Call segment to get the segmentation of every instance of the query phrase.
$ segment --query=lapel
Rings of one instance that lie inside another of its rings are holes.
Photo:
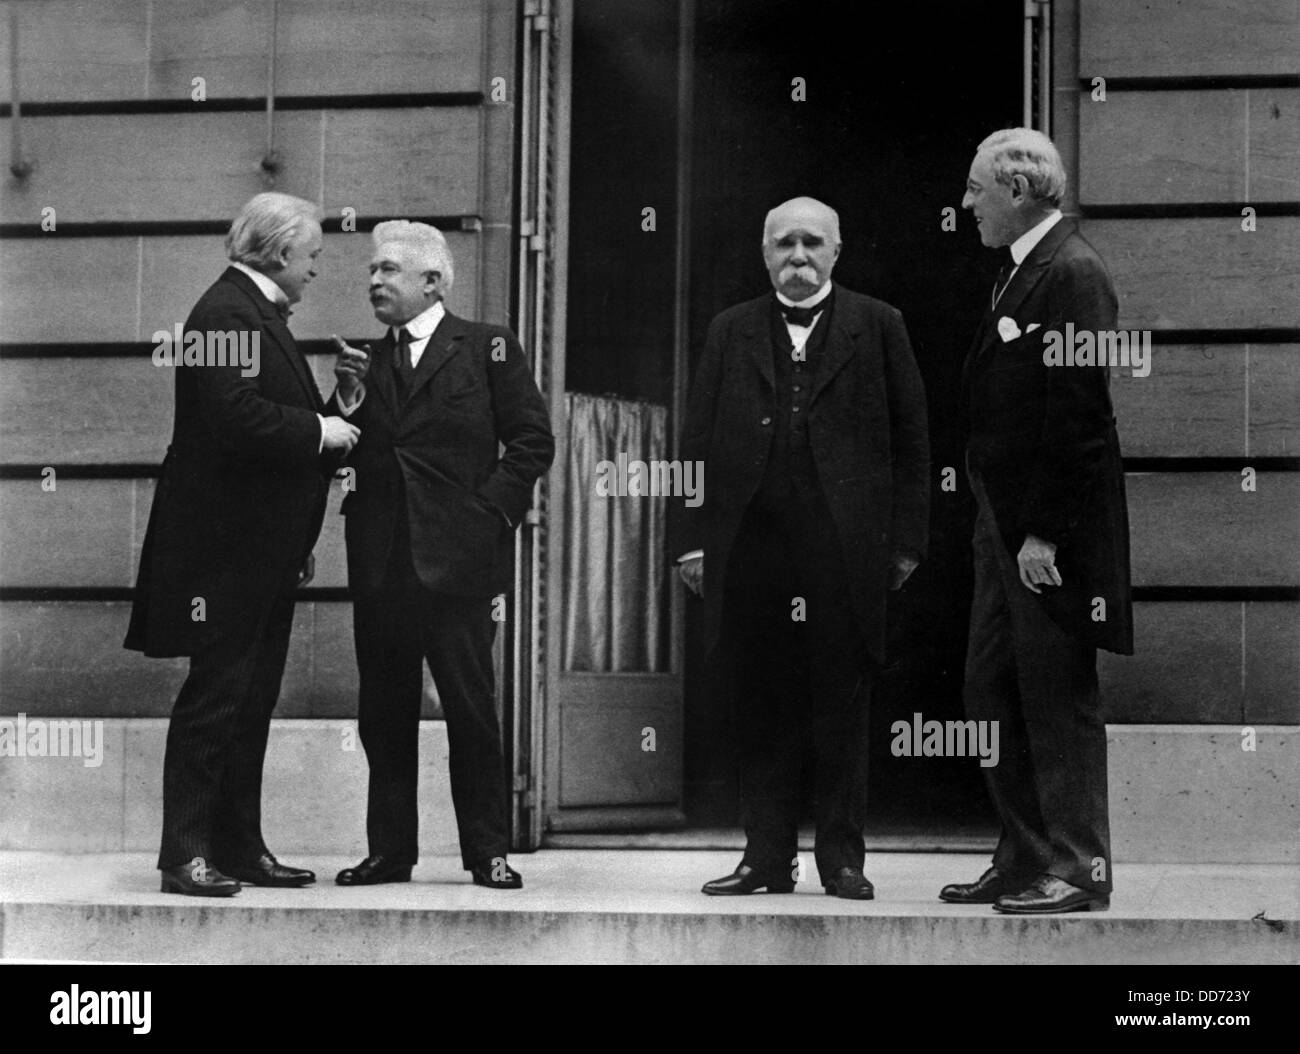
[[[851,360],[862,329],[862,319],[858,313],[850,310],[843,289],[837,286],[835,290],[829,330],[826,334],[818,366],[814,378],[809,404],[810,409],[821,393],[839,371]]]
[[[463,345],[468,332],[468,323],[447,311],[427,343],[412,377],[407,396],[408,405],[422,387],[429,383],[437,373]]]
[[[772,361],[770,322],[770,294],[751,302],[739,326],[739,332],[746,349],[758,371],[766,382],[769,389],[775,389],[774,367]]]
[[[262,331],[285,358],[308,399],[310,407],[318,413],[323,407],[321,396],[310,370],[291,333],[276,308],[244,273],[232,267],[227,269],[222,277],[240,288],[253,302],[258,309],[262,324]]]
[[[1000,317],[1014,317],[1026,298],[1044,276],[1060,246],[1075,230],[1075,223],[1063,217],[1033,248],[1017,270],[996,305],[985,311],[976,338],[973,357],[978,358],[1000,341],[995,322]]]

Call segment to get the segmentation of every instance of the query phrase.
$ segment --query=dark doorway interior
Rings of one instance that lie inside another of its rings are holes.
[[[971,586],[969,540],[973,512],[968,493],[940,491],[939,469],[961,464],[955,421],[960,365],[995,266],[964,213],[955,232],[941,229],[942,209],[958,209],[973,148],[994,128],[1020,123],[1021,26],[1019,4],[796,4],[775,0],[702,0],[696,30],[691,279],[692,361],[714,313],[768,288],[759,250],[762,217],[773,204],[802,193],[820,198],[839,210],[844,248],[834,276],[847,287],[882,298],[903,311],[928,393],[932,448],[932,537],[930,557],[891,607],[891,664],[873,699],[872,825],[896,830],[989,827],[991,811],[976,764],[967,759],[895,758],[890,754],[890,724],[915,712],[940,720],[961,717],[961,678]],[[736,815],[735,767],[724,715],[709,700],[694,634],[688,627],[686,770],[688,816],[698,825],[725,823]],[[807,102],[791,100],[795,77],[806,83]]]
[[[848,287],[883,299],[903,310],[928,393],[933,446],[931,555],[891,608],[891,663],[873,701],[872,817],[880,832],[945,831],[955,836],[991,827],[991,810],[974,760],[894,758],[890,753],[891,723],[917,712],[939,720],[961,717],[961,679],[971,587],[969,545],[973,509],[967,491],[941,492],[940,469],[961,466],[955,418],[960,364],[996,266],[959,204],[974,145],[995,128],[1020,123],[1021,11],[1017,3],[942,2],[926,4],[796,3],[789,0],[696,0],[689,285],[690,360],[695,363],[712,316],[769,288],[759,252],[763,215],[775,204],[798,193],[819,197],[839,210],[844,248],[834,277]],[[672,390],[673,184],[675,177],[677,4],[669,0],[577,0],[574,41],[568,389],[669,402]],[[692,827],[733,827],[739,815],[729,719],[711,691],[697,633],[698,603],[686,605],[685,806]],[[642,206],[656,205],[657,235],[640,227]],[[940,228],[946,207],[958,210],[956,232]],[[794,78],[804,78],[806,101],[793,100]]]

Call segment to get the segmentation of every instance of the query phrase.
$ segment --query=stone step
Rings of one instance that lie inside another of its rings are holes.
[[[511,858],[526,880],[523,891],[495,892],[471,885],[456,856],[424,859],[409,884],[346,889],[333,885],[333,874],[356,858],[285,855],[286,862],[316,868],[321,882],[298,891],[246,888],[233,898],[209,901],[160,893],[152,855],[0,853],[0,960],[210,963],[1036,963],[1300,963],[1300,867],[1281,865],[1119,865],[1109,911],[1035,918],[1001,916],[988,908],[946,905],[934,896],[945,882],[975,878],[988,858],[962,854],[880,854],[869,857],[867,871],[878,889],[874,902],[846,902],[823,894],[809,857],[809,873],[794,895],[714,898],[699,894],[700,884],[735,867],[734,853],[549,850]]]

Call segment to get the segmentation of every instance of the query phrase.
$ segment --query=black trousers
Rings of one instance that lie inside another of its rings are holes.
[[[964,692],[966,712],[969,719],[999,722],[999,764],[982,770],[1003,829],[992,863],[1000,870],[1032,875],[1045,872],[1085,889],[1110,892],[1112,884],[1108,818],[1106,729],[1100,711],[1095,648],[1069,636],[1054,623],[1019,578],[1017,563],[1001,540],[981,482],[971,476],[979,510],[973,539],[975,579]]]
[[[191,657],[189,674],[175,702],[168,731],[164,767],[164,816],[158,868],[169,868],[202,856],[210,865],[254,860],[267,850],[261,831],[261,782],[271,716],[278,699],[293,620],[294,596],[278,597],[250,637],[214,640]]]
[[[844,866],[863,867],[865,856],[868,716],[873,671],[851,604],[828,510],[817,494],[809,494],[779,515],[757,504],[747,512],[728,563],[720,654],[722,675],[730,690],[740,752],[742,813],[746,836],[745,864],[770,874],[794,874],[803,774],[811,765],[816,828],[815,861],[823,882]]]
[[[462,598],[431,593],[419,584],[410,561],[409,543],[399,536],[382,590],[354,600],[354,631],[360,679],[358,724],[369,767],[367,830],[369,853],[415,862],[418,857],[418,733],[422,694],[422,663],[427,661],[443,705],[449,742],[451,787],[463,864],[466,869],[509,853],[508,793],[500,726],[496,709],[492,649],[496,626],[491,616],[492,598]]]

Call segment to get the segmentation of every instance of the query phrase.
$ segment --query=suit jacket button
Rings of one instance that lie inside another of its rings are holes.
[[[761,419],[760,423],[762,426],[766,426],[770,425],[771,421],[771,417],[765,417]]]

